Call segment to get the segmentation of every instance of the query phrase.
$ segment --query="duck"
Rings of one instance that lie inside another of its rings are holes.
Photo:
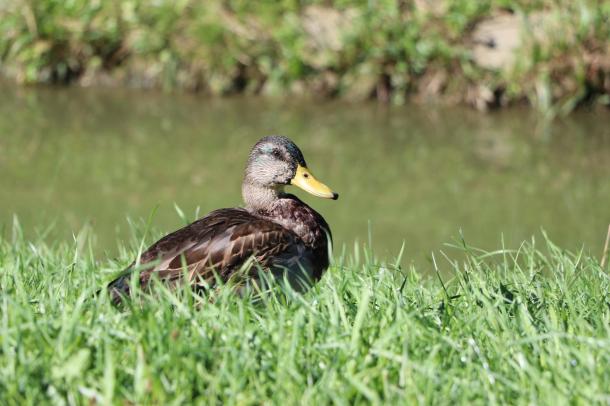
[[[268,273],[275,279],[286,281],[297,291],[304,292],[320,279],[329,266],[329,260],[332,237],[330,227],[322,216],[296,196],[285,191],[286,187],[292,185],[320,198],[337,200],[339,195],[315,177],[308,168],[302,152],[292,140],[284,136],[274,135],[261,138],[250,150],[241,188],[244,207],[217,209],[188,225],[165,236],[150,246],[115,279],[106,286],[112,303],[117,304],[130,297],[133,273],[137,272],[136,282],[144,290],[148,290],[155,279],[171,288],[187,283],[196,290],[209,288],[228,281],[236,274],[246,275],[256,282],[262,273]]]

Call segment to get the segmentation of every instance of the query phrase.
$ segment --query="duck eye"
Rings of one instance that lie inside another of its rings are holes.
[[[282,154],[281,153],[278,149],[273,149],[271,153],[275,158],[280,159],[282,158]]]

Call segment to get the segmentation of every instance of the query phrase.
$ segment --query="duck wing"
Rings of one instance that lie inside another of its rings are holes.
[[[171,286],[181,281],[187,274],[189,283],[198,284],[206,283],[213,285],[217,276],[225,281],[248,260],[252,259],[262,267],[272,267],[275,258],[301,245],[299,238],[291,231],[272,221],[255,216],[243,209],[236,208],[217,210],[187,226],[164,237],[148,248],[140,257],[139,265],[142,269],[139,274],[139,281],[142,288],[146,288],[154,276]],[[135,261],[123,274],[108,285],[109,292],[114,302],[119,302],[122,296],[129,296],[129,283],[134,267]]]

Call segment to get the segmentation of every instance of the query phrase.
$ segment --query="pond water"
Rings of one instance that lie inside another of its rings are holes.
[[[554,242],[574,251],[584,247],[599,256],[610,217],[610,115],[607,111],[581,112],[548,125],[528,109],[511,109],[484,115],[467,109],[424,106],[389,107],[372,104],[238,98],[210,99],[200,96],[103,89],[22,88],[0,87],[0,223],[8,236],[15,214],[30,239],[52,226],[46,240],[69,239],[88,223],[96,236],[94,248],[98,256],[114,255],[131,234],[128,219],[145,219],[154,211],[152,226],[158,231],[169,232],[183,224],[174,207],[176,203],[190,219],[213,209],[241,205],[240,184],[249,147],[261,136],[281,133],[293,138],[303,151],[312,172],[342,195],[336,202],[298,194],[326,217],[334,233],[337,250],[370,240],[377,255],[392,258],[405,242],[405,261],[426,264],[431,251],[439,251],[462,234],[470,244],[492,250],[504,244],[512,248],[544,230]]]

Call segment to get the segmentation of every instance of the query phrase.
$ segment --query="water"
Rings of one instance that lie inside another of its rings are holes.
[[[14,215],[18,216],[28,238],[34,239],[52,225],[46,240],[68,240],[88,223],[96,236],[94,248],[99,257],[116,254],[118,246],[130,237],[128,218],[145,219],[154,211],[153,228],[168,232],[183,224],[174,207],[176,203],[190,219],[216,208],[241,205],[240,184],[247,151],[260,136],[279,133],[291,136],[302,149],[311,171],[342,195],[336,203],[297,193],[324,215],[332,228],[338,249],[369,241],[369,230],[376,255],[394,257],[405,242],[405,261],[426,264],[432,251],[437,251],[463,234],[470,244],[489,249],[499,248],[503,237],[505,245],[512,248],[544,229],[555,243],[574,251],[583,247],[599,255],[610,218],[610,116],[607,111],[581,112],[548,126],[526,109],[513,109],[485,115],[467,109],[423,106],[387,107],[370,104],[249,99],[209,99],[197,96],[114,90],[28,88],[1,87],[0,108],[0,223],[8,236]]]

